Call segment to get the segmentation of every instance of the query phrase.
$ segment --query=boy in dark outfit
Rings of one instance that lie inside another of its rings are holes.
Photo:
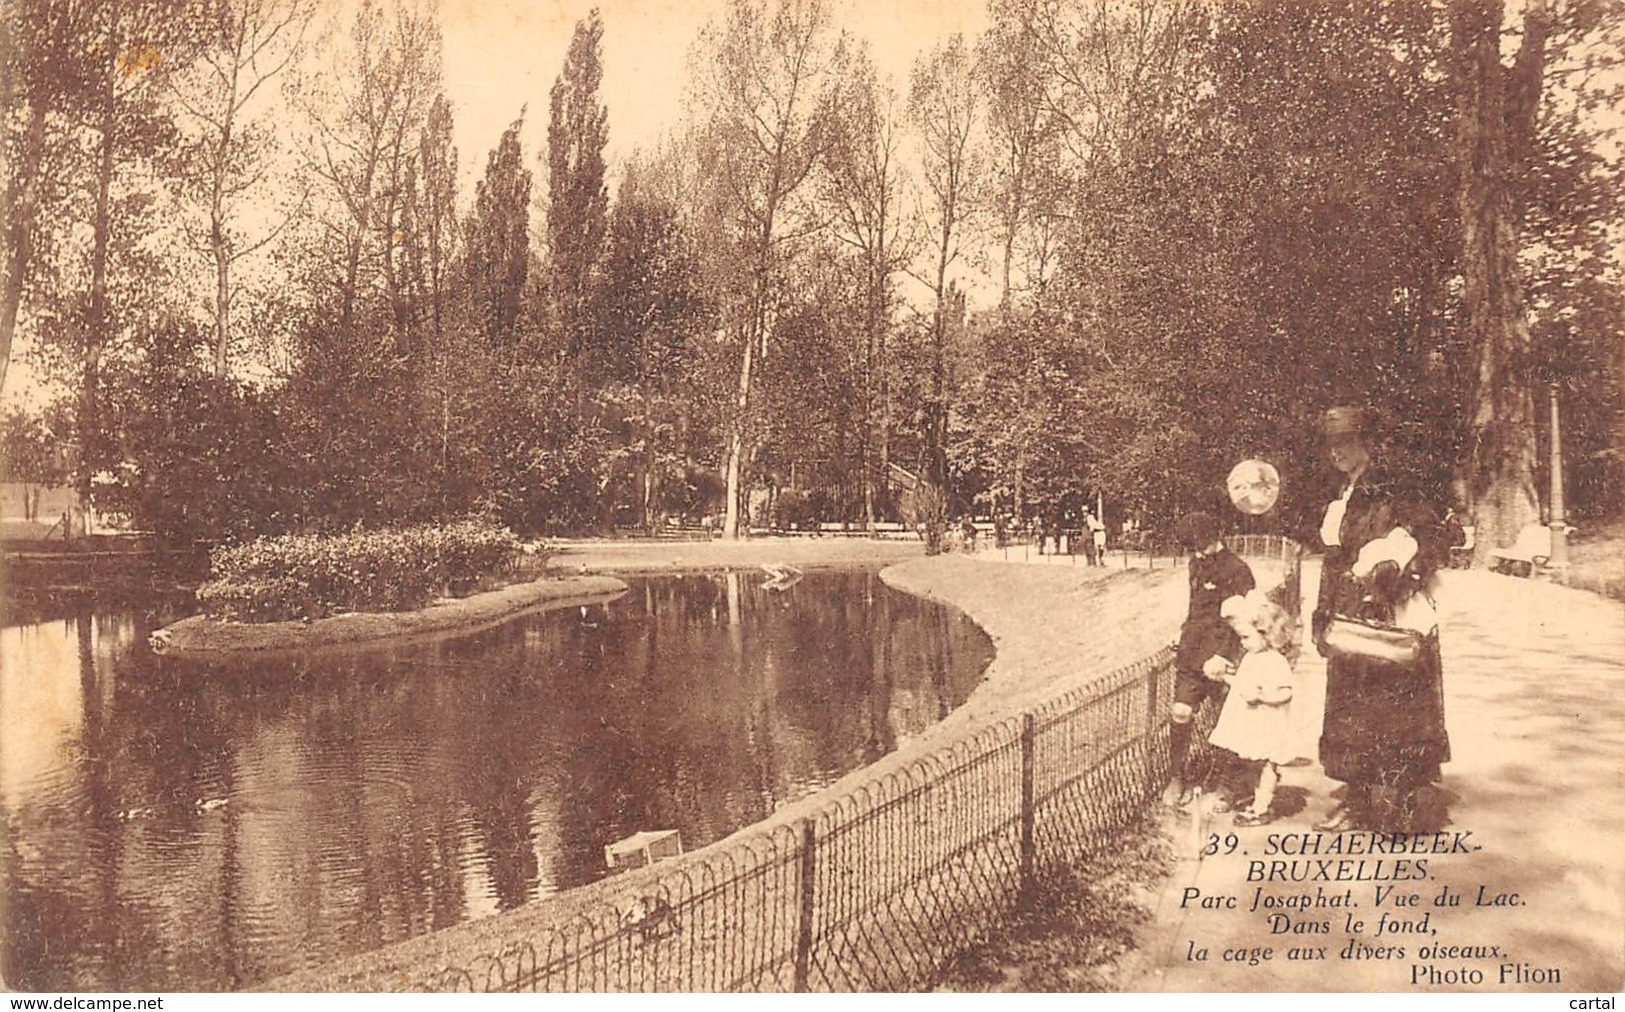
[[[1180,518],[1174,531],[1180,543],[1194,552],[1189,564],[1190,593],[1188,615],[1182,627],[1175,662],[1176,679],[1170,731],[1170,782],[1162,798],[1168,806],[1188,803],[1192,785],[1186,766],[1195,714],[1206,699],[1223,700],[1224,683],[1215,679],[1238,661],[1242,653],[1238,636],[1221,617],[1221,603],[1229,597],[1243,595],[1255,588],[1255,578],[1247,563],[1223,545],[1218,522],[1211,515],[1197,511]]]

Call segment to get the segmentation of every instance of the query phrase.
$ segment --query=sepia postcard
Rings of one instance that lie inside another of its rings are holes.
[[[1585,0],[3,0],[4,285],[0,295],[0,987],[38,996],[212,992],[1111,992],[1573,994],[1569,1008],[1612,1009],[1625,969],[1625,3]]]

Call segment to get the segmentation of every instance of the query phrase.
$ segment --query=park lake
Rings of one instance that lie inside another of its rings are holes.
[[[25,990],[229,990],[516,906],[604,877],[604,845],[641,830],[678,829],[688,849],[714,842],[893,750],[965,701],[993,654],[988,638],[959,613],[888,588],[873,569],[815,573],[784,589],[756,571],[630,579],[627,594],[603,604],[530,614],[468,635],[345,653],[204,663],[153,656],[146,635],[192,608],[187,594],[73,600],[48,595],[8,602],[0,646],[0,805],[6,824],[0,902],[5,922],[0,978]]]

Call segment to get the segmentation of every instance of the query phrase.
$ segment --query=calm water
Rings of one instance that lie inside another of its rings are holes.
[[[10,604],[0,639],[0,912],[4,934],[0,973],[12,989],[227,990],[496,911],[603,876],[603,845],[640,829],[677,828],[690,849],[715,840],[893,749],[966,698],[993,653],[987,638],[959,614],[885,588],[873,573],[813,574],[784,592],[764,588],[761,573],[645,579],[612,604],[529,616],[467,637],[369,652],[205,666],[152,657],[145,635],[188,609],[185,597],[133,605]]]

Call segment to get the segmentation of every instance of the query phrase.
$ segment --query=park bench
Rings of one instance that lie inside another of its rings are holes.
[[[868,533],[863,523],[859,522],[823,522],[818,525],[818,532],[823,535],[846,536],[862,536]]]
[[[1470,567],[1476,544],[1476,526],[1468,524],[1461,527],[1463,538],[1462,544],[1450,546],[1447,551],[1449,569],[1464,569]]]
[[[1552,543],[1551,530],[1548,526],[1536,523],[1523,526],[1512,546],[1492,549],[1488,556],[1488,565],[1491,571],[1526,577],[1532,576],[1536,570],[1543,568],[1549,563]]]
[[[849,522],[821,522],[816,529],[819,533],[826,535],[861,537],[868,537],[870,532],[864,521],[851,521]],[[896,522],[878,521],[874,525],[874,535],[879,538],[908,536],[913,534],[904,524]]]
[[[681,855],[683,848],[679,830],[641,831],[607,845],[604,849],[606,865],[612,871],[645,866],[664,859]]]

